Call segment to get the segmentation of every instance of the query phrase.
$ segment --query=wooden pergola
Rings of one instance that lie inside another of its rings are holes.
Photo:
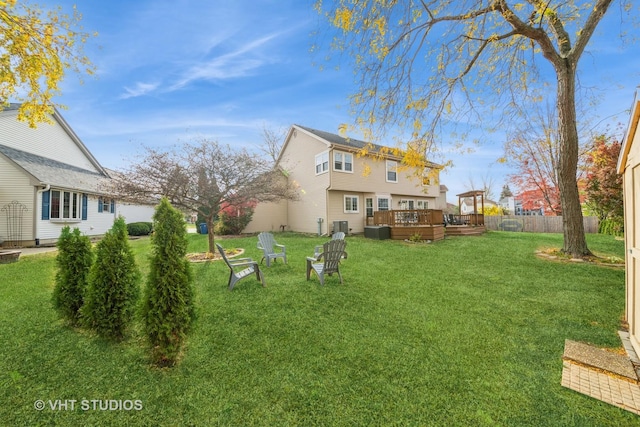
[[[461,207],[463,198],[473,198],[474,214],[484,214],[484,191],[480,190],[472,190],[467,192],[463,193],[457,195],[459,199],[459,208],[458,212],[462,215]],[[481,209],[479,212],[477,203],[478,199],[478,196],[480,196],[481,205]]]
[[[473,190],[464,193],[458,194],[459,202],[459,215],[452,214],[446,215],[447,225],[446,234],[451,235],[473,235],[485,233],[486,229],[484,223],[484,191],[478,190]],[[473,213],[467,214],[462,214],[462,200],[470,197],[473,201]],[[480,199],[480,205],[478,205],[478,196]]]

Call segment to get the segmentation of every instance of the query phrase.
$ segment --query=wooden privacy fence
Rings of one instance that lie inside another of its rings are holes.
[[[510,231],[539,232],[542,233],[563,233],[562,216],[522,216],[518,215],[490,216],[484,215],[484,222],[487,230]],[[583,217],[584,228],[586,233],[598,233],[598,217]]]

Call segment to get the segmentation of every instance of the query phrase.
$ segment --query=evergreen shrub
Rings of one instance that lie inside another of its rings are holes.
[[[142,236],[149,235],[152,231],[152,222],[134,222],[127,224],[127,231],[129,236]]]
[[[127,229],[123,217],[118,217],[113,226],[96,246],[96,260],[91,269],[89,284],[82,312],[83,318],[87,326],[95,330],[101,336],[113,339],[122,339],[133,318],[139,295],[139,288],[140,274],[135,262],[134,256],[128,241]]]
[[[57,243],[58,252],[56,258],[57,269],[55,279],[55,285],[52,297],[54,307],[63,318],[75,326],[80,323],[80,312],[89,278],[89,274],[93,260],[93,255],[91,242],[88,236],[82,235],[79,229],[75,227],[72,232],[69,226],[65,226],[62,230]]]
[[[148,278],[144,296],[142,312],[145,332],[151,347],[153,361],[159,366],[171,366],[176,363],[195,317],[191,267],[185,256],[187,251],[187,240],[185,224],[181,212],[171,206],[167,199],[163,198],[157,207],[154,216],[154,233],[152,237],[152,253]]]

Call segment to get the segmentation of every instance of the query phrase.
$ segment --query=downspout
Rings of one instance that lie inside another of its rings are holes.
[[[36,201],[35,206],[38,207],[39,205],[39,209],[36,209],[34,215],[34,234],[35,242],[36,246],[40,246],[40,240],[38,236],[39,233],[38,226],[40,220],[38,217],[38,212],[41,212],[42,208],[41,203],[42,198],[41,195],[42,193],[50,190],[50,184],[46,184],[41,182],[40,185],[44,186],[44,188],[39,189],[36,194]]]

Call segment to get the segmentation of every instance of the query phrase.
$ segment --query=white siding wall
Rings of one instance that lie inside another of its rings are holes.
[[[7,240],[8,236],[7,223],[7,212],[1,210],[6,205],[13,201],[17,201],[25,206],[26,210],[23,214],[22,219],[20,240],[28,241],[33,239],[34,215],[34,187],[30,181],[29,177],[20,169],[19,169],[0,155],[0,241]]]
[[[98,198],[90,195],[88,198],[87,220],[69,222],[71,221],[45,220],[41,220],[41,200],[38,201],[38,212],[36,217],[38,224],[38,234],[36,237],[40,239],[40,244],[45,244],[55,242],[59,236],[61,231],[64,226],[68,225],[72,228],[79,228],[82,233],[89,236],[100,236],[104,234],[111,228],[116,217],[114,213],[102,212],[98,212]]]
[[[122,202],[116,204],[116,217],[120,215],[124,217],[126,223],[141,222],[152,222],[155,211],[155,206],[150,205],[146,205],[132,204]]]
[[[36,129],[30,128],[27,123],[17,121],[17,111],[4,111],[0,116],[0,144],[45,157],[92,171],[98,171],[60,124],[54,120],[54,124],[40,123]]]

